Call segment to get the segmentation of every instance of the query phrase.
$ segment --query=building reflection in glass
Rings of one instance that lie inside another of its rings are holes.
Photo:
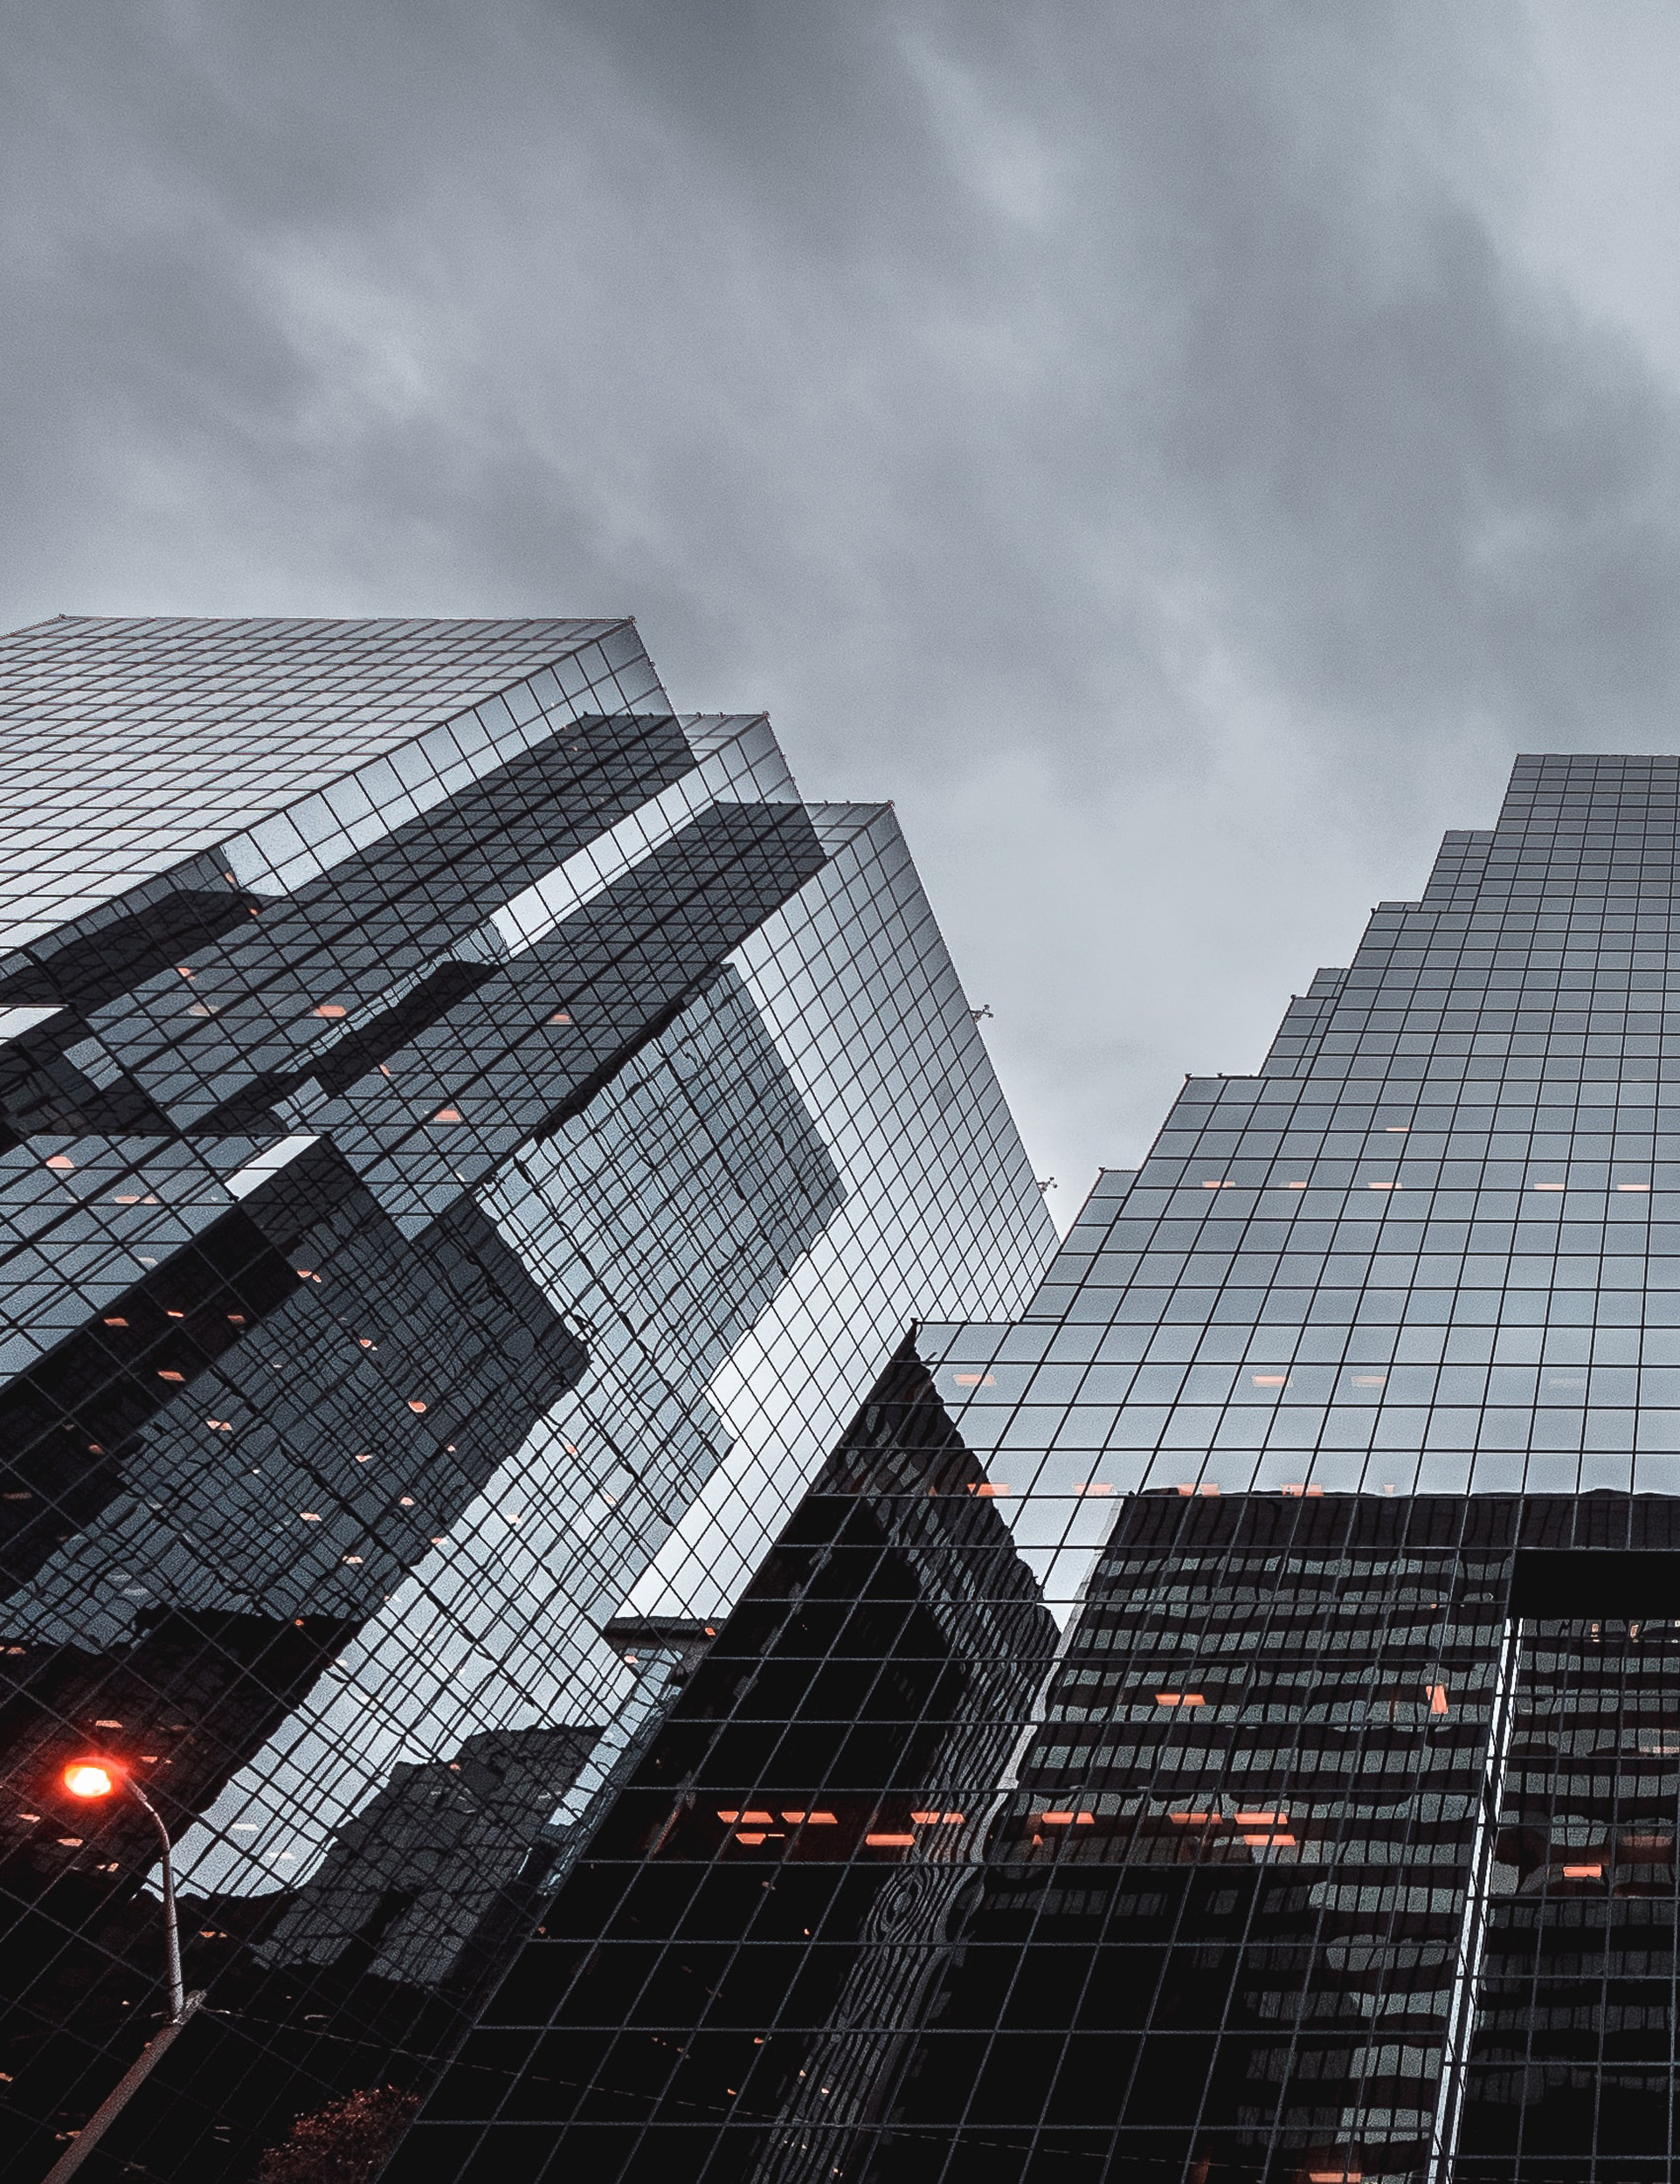
[[[1143,1166],[1104,1175],[1020,1319],[921,1325],[626,1787],[399,2155],[395,2176],[737,2181],[1157,2178],[1179,2184],[1671,2184],[1677,1769],[1671,1634],[1680,1628],[1680,1051],[1671,998],[1680,760],[1594,757],[1520,759],[1496,828],[1448,836],[1421,899],[1379,905],[1351,966],[1317,974],[1255,1076],[1189,1079]],[[905,1542],[936,1524],[949,1546],[917,1561]]]
[[[131,1799],[88,1807],[66,1795],[64,1765],[104,1753],[143,1785],[175,1838],[188,1987],[208,1996],[80,2173],[236,2184],[261,2168],[376,2167],[688,1676],[709,1615],[620,1616],[639,1582],[723,1531],[705,1579],[728,1606],[930,1293],[954,1312],[1016,1310],[1054,1248],[1054,1231],[889,806],[805,805],[763,716],[676,716],[631,622],[60,619],[0,638],[0,2097],[8,2177],[45,2176],[141,2055],[165,2003],[155,1836]]]

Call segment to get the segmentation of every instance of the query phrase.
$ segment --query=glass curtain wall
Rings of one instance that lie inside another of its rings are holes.
[[[1495,828],[1449,836],[1421,899],[1379,905],[1351,966],[1318,973],[1254,1076],[1189,1079],[1140,1170],[1104,1173],[1036,1296],[1017,1319],[919,1325],[736,1611],[698,1649],[681,1699],[550,1905],[396,2162],[396,2177],[738,2181],[1158,2178],[1182,2184],[1628,2184],[1673,2178],[1680,1498],[1680,1057],[1674,1011],[1680,761],[1592,756],[1520,759]]]
[[[746,1572],[703,1548],[743,1490],[770,1537],[918,1310],[1017,1310],[1050,1254],[1054,1234],[889,810],[805,805],[763,718],[676,716],[630,623],[110,622],[66,618],[0,640],[0,764],[17,824],[0,885],[0,2045],[15,2174],[40,2177],[73,2146],[160,2026],[167,2001],[155,1807],[172,1838],[191,2019],[82,2165],[83,2176],[233,2179],[374,2157],[397,2133],[538,1901],[543,1878],[681,1690],[700,1593],[721,1613]],[[669,1610],[639,1649],[608,1635],[653,1570]],[[64,1770],[80,1759],[105,1767],[110,1795],[77,1799]]]

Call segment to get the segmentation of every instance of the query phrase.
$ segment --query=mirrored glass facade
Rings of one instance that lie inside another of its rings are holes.
[[[165,2000],[157,1842],[127,1780],[153,1800],[175,1842],[192,2019],[80,2167],[85,2178],[286,2179],[370,2174],[648,1737],[916,1314],[1017,1311],[1054,1249],[1054,1232],[888,806],[805,804],[763,716],[676,716],[630,623],[59,620],[0,639],[0,2077],[8,2174],[39,2178],[65,2156],[158,2027]],[[119,1791],[91,1804],[68,1794],[63,1770],[82,1758],[111,1761]]]
[[[768,2184],[1144,2178],[1200,2184],[1648,2184],[1676,2174],[1674,1998],[1680,1807],[1680,1053],[1674,1026],[1680,761],[1550,756],[1519,760],[1496,828],[1449,836],[1421,900],[1379,905],[1352,965],[1318,974],[1255,1076],[1189,1079],[1142,1168],[1103,1174],[1033,1302],[1020,1317],[916,1326],[730,1614],[693,1637],[681,1690],[583,1849],[554,1863],[538,1921],[388,2171],[392,2178]]]

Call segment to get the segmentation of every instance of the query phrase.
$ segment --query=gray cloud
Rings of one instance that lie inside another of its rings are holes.
[[[1514,748],[1664,743],[1676,690],[1677,423],[1671,389],[1628,334],[1591,316],[1520,242],[1522,196],[1552,95],[1523,8],[1298,4],[701,4],[690,0],[245,4],[134,3],[6,10],[3,530],[0,564],[10,620],[57,611],[634,612],[682,703],[770,706],[812,792],[895,795],[1036,1152],[1075,1197],[1097,1162],[1136,1157],[1183,1070],[1253,1066],[1290,987],[1345,952],[1372,899],[1416,891],[1440,827],[1484,822]]]

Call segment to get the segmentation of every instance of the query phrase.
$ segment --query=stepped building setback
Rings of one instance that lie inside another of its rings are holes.
[[[189,1989],[207,1997],[79,2174],[236,2184],[287,2146],[377,2165],[694,1675],[750,1578],[916,1317],[1008,1319],[1054,1251],[1054,1232],[889,806],[805,803],[764,717],[675,715],[630,621],[59,619],[0,639],[0,2078],[8,2175],[25,2184],[54,2167],[157,2029],[166,1999],[156,1838],[126,1794],[91,1807],[66,1794],[66,1766],[104,1758],[145,1788],[175,1840]]]
[[[1676,1982],[1680,1890],[1680,760],[1555,756],[1519,759],[1495,829],[1449,835],[1421,900],[1379,904],[1349,968],[1319,973],[1255,1075],[1189,1079],[1141,1169],[1105,1173],[1027,1307],[912,1329],[729,1614],[689,1646],[681,1690],[637,1752],[386,2174],[397,2184],[1670,2184],[1677,2174]]]

